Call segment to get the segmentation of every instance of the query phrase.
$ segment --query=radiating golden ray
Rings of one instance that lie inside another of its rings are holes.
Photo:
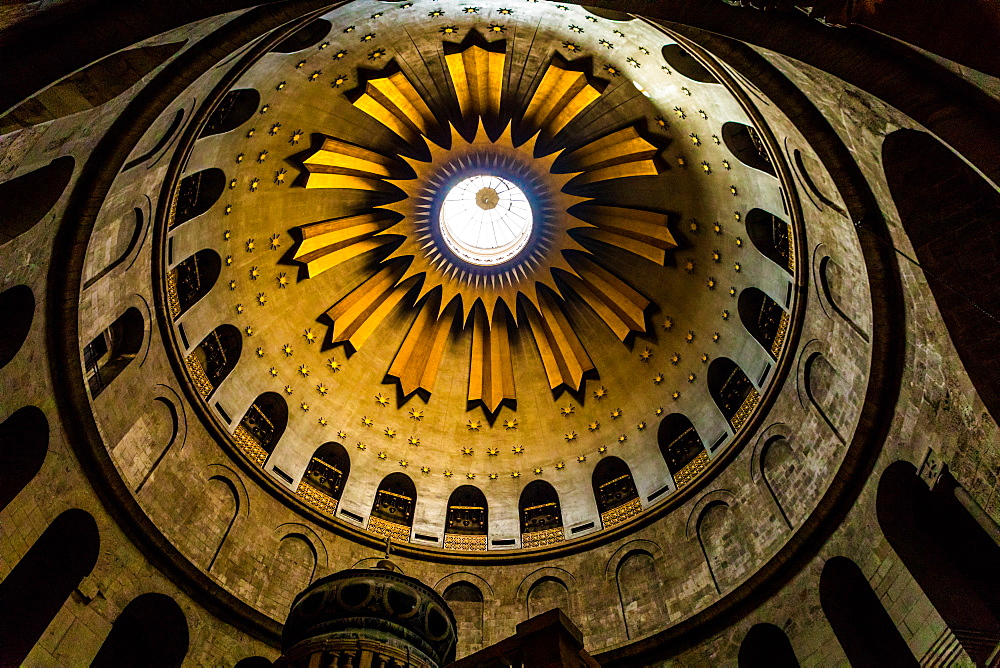
[[[431,127],[437,124],[434,115],[408,78],[401,72],[396,72],[387,76],[371,79],[366,82],[364,90],[354,102],[354,106],[380,122],[410,144],[418,146],[422,144],[421,136],[428,136]]]
[[[575,291],[601,318],[614,332],[623,342],[631,332],[645,332],[645,310],[651,302],[623,281],[584,256],[573,259],[577,268],[579,279],[570,278]]]
[[[577,210],[579,215],[595,225],[597,229],[586,229],[586,236],[620,248],[661,265],[665,262],[666,251],[677,246],[676,242],[668,228],[669,215],[663,213],[619,207],[586,204]]]
[[[397,263],[385,266],[378,272],[348,294],[327,311],[326,315],[333,323],[332,343],[349,343],[357,351],[372,333],[413,286],[413,282],[399,283],[401,271]]]
[[[382,179],[390,175],[389,168],[395,161],[376,152],[327,136],[320,148],[302,161],[307,169],[306,188],[333,188],[367,190],[378,190],[382,188]]]
[[[292,259],[305,265],[308,277],[312,278],[332,267],[392,241],[385,237],[374,238],[376,234],[394,225],[396,221],[394,216],[388,212],[378,210],[374,212],[338,218],[304,225],[299,227],[303,240],[297,245]]]
[[[474,310],[472,353],[468,394],[468,401],[481,401],[490,413],[494,413],[505,399],[515,400],[515,390],[508,330],[506,320],[506,307],[498,304],[496,313],[490,323],[484,310],[478,307]]]
[[[475,45],[458,52],[446,55],[445,59],[463,117],[468,117],[478,114],[484,114],[494,117],[499,116],[506,52],[494,52]]]
[[[423,303],[417,316],[410,328],[387,374],[398,379],[403,395],[408,396],[420,388],[432,393],[439,366],[447,343],[447,339],[456,308],[450,307],[442,312],[440,308],[440,296],[434,293]]]
[[[523,125],[541,130],[546,139],[553,137],[581,112],[600,97],[601,92],[589,82],[584,73],[570,70],[558,62],[552,61],[532,97],[523,117]]]
[[[656,176],[659,172],[654,161],[658,151],[656,147],[641,137],[634,127],[627,127],[599,139],[595,140],[568,154],[567,158],[574,170],[583,172],[575,182],[584,184],[635,176]]]
[[[550,386],[554,390],[564,385],[575,391],[581,387],[584,374],[594,368],[593,363],[553,295],[539,286],[537,302],[539,306],[537,310],[530,305],[525,309],[542,361]]]

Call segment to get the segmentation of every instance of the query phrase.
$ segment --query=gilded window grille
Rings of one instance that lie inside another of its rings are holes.
[[[795,269],[795,259],[794,238],[794,234],[791,225],[787,225],[787,260],[788,270],[794,273]]]
[[[640,499],[636,497],[624,503],[601,514],[602,523],[605,528],[609,528],[617,525],[640,513],[642,509]]]
[[[521,534],[521,548],[533,548],[565,541],[565,536],[562,527],[555,528]]]
[[[746,422],[755,409],[760,399],[760,393],[752,386],[741,406],[733,416],[730,421],[734,430],[739,430]]]
[[[372,515],[369,519],[367,530],[372,533],[399,542],[408,542],[410,538],[410,527],[383,519],[379,517]]]
[[[334,517],[338,502],[339,501],[306,481],[301,481],[296,491],[296,495],[309,504],[326,514]]]
[[[235,441],[247,456],[258,465],[262,467],[267,459],[268,454],[249,431],[241,424],[235,430],[233,436]]]
[[[172,319],[178,318],[181,313],[181,309],[178,288],[178,283],[176,270],[167,273],[166,280],[166,290],[169,309]]]
[[[186,357],[187,366],[193,382],[200,395],[206,399],[212,392],[214,388],[203,367],[196,355],[192,353]]]
[[[779,356],[786,337],[789,321],[789,316],[787,312],[782,312],[775,336],[771,346],[771,353],[776,358]]]
[[[445,533],[444,548],[449,549],[467,551],[487,551],[487,535],[473,535],[453,534]]]
[[[702,450],[699,454],[675,474],[673,476],[676,487],[679,490],[688,484],[698,476],[708,465],[710,461],[707,451]]]

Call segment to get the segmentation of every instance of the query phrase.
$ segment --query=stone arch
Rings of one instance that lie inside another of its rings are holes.
[[[238,487],[229,476],[217,472],[207,479],[204,493],[197,497],[195,514],[199,520],[199,526],[204,527],[202,545],[203,549],[202,561],[207,559],[207,570],[211,571],[215,565],[240,514],[241,501]]]
[[[186,364],[196,389],[207,400],[235,368],[241,357],[243,338],[239,330],[231,324],[222,324],[209,333],[185,359]]]
[[[574,603],[572,598],[569,594],[569,586],[576,586],[576,577],[570,572],[560,567],[543,567],[535,570],[523,578],[517,589],[516,600],[525,602],[526,619],[539,612],[537,611],[533,613],[528,604],[531,591],[543,580],[554,581],[567,590],[566,599],[562,602],[569,607],[563,608],[572,619]],[[544,590],[535,597],[536,608],[542,604],[541,595],[547,594]],[[546,585],[545,589],[552,589],[551,586]],[[544,612],[552,607],[539,611]]]
[[[296,491],[297,495],[326,514],[333,516],[350,474],[351,462],[346,450],[340,443],[328,442],[320,446],[313,454]]]
[[[382,480],[376,492],[367,529],[386,538],[400,542],[409,541],[417,498],[416,488],[411,478],[404,473],[396,472],[388,475]]]
[[[826,312],[827,306],[847,324],[851,330],[866,342],[869,342],[869,336],[853,318],[846,313],[843,307],[843,296],[841,292],[841,277],[842,268],[830,255],[826,254],[826,248],[824,244],[820,244],[813,250],[814,262],[815,282],[820,304]],[[820,258],[817,263],[816,257]]]
[[[702,496],[695,504],[687,521],[687,535],[689,540],[697,539],[715,590],[720,593],[731,584],[735,576],[731,555],[739,545],[734,542],[735,537],[729,529],[732,523],[731,510],[737,502],[732,493],[727,490],[715,490]]]
[[[20,666],[69,597],[96,565],[100,550],[100,535],[94,518],[84,510],[73,508],[57,516],[0,583],[0,665]]]
[[[171,223],[171,227],[176,227],[206,212],[218,201],[226,187],[226,177],[224,172],[220,169],[212,167],[189,175],[182,179],[178,187],[175,202],[175,210]]]
[[[909,462],[897,461],[888,466],[880,476],[876,500],[876,513],[880,528],[901,561],[976,665],[988,665],[991,652],[1000,641],[1000,578],[992,565],[1000,564],[1000,547],[983,528],[956,494],[963,491],[947,471],[940,476],[931,489],[919,475],[916,467]]]
[[[812,171],[806,163],[811,161],[817,170],[820,168],[814,159],[805,155],[800,149],[796,148],[792,150],[793,163],[802,180],[809,192],[823,204],[831,208],[845,218],[849,216],[841,207],[828,197],[825,194],[816,183],[812,175]],[[786,140],[786,150],[787,148],[787,138]]]
[[[717,357],[710,363],[707,375],[707,383],[709,392],[723,416],[736,432],[746,423],[758,403],[760,396],[758,390],[743,370],[733,361],[727,357]]]
[[[740,645],[738,657],[738,668],[798,668],[800,664],[795,655],[788,637],[782,629],[770,623],[758,623],[750,628]]]
[[[318,553],[313,541],[305,533],[297,531],[284,532],[278,540],[276,548],[265,569],[266,575],[257,603],[275,619],[282,621],[287,617],[295,596],[309,585],[314,579],[317,567]]]
[[[148,218],[141,207],[134,207],[130,213],[116,220],[114,224],[108,224],[105,229],[101,229],[100,233],[112,238],[107,246],[106,251],[108,260],[104,267],[85,280],[84,289],[88,289],[101,279],[126,262],[140,246],[145,236]],[[97,246],[99,232],[95,229],[91,239],[90,246]],[[149,207],[149,198],[147,197],[147,211]]]
[[[304,524],[297,522],[289,522],[278,526],[275,530],[274,534],[275,536],[292,533],[298,534],[309,543],[316,558],[316,562],[312,570],[310,578],[310,583],[315,580],[318,572],[329,567],[329,554],[323,539],[313,528]]]
[[[265,392],[258,396],[247,410],[234,432],[234,438],[245,454],[259,466],[263,466],[283,434],[288,423],[288,408],[284,398],[276,392]]]
[[[558,493],[551,484],[543,480],[534,480],[522,489],[519,499],[519,511],[521,538],[521,547],[535,547],[564,540],[563,523]]]
[[[694,479],[710,463],[709,455],[701,438],[689,418],[680,413],[672,413],[661,420],[657,434],[659,448],[677,489],[681,489]]]
[[[786,336],[789,320],[789,315],[780,305],[758,288],[754,287],[748,287],[740,292],[738,303],[738,312],[743,326],[768,354],[773,359],[777,359],[782,349]]]
[[[841,443],[847,443],[834,421],[839,416],[834,412],[837,408],[836,404],[840,394],[837,390],[838,372],[822,351],[817,349],[819,343],[812,341],[803,347],[799,362],[802,373],[802,387],[808,400]]]
[[[150,467],[135,491],[138,494],[167,454],[175,444],[182,448],[186,440],[187,424],[185,408],[185,403],[177,392],[171,387],[164,385],[155,386],[161,389],[162,395],[153,399],[156,401],[161,401],[172,409],[173,428],[171,438]],[[168,391],[171,397],[164,396]]]
[[[447,586],[441,593],[443,599],[447,602],[455,617],[458,640],[458,646],[456,652],[458,658],[466,656],[482,649],[484,645],[484,596],[482,590],[475,584],[467,580],[458,580]]]
[[[745,216],[745,227],[751,242],[760,253],[776,264],[789,274],[793,274],[796,265],[793,239],[790,225],[778,216],[759,208],[752,208]]]
[[[819,594],[821,607],[851,665],[864,666],[918,666],[917,661],[861,569],[851,559],[841,556],[836,556],[826,561],[820,577]]]
[[[487,602],[495,600],[495,596],[493,588],[491,584],[481,576],[468,571],[456,571],[441,578],[432,588],[440,594],[452,584],[461,581],[467,581],[473,584],[483,593],[484,599]]]
[[[96,397],[117,378],[139,353],[145,339],[145,320],[140,310],[133,306],[125,310],[112,324],[85,347],[83,353],[86,378],[92,397]]]
[[[63,156],[53,160],[47,165],[16,177],[0,184],[0,201],[4,202],[4,213],[0,221],[0,245],[6,244],[32,228],[44,218],[60,199],[74,172],[75,160],[70,156]]]
[[[109,450],[127,484],[138,491],[177,439],[180,432],[180,416],[177,402],[178,398],[175,394],[173,397],[157,396],[152,400],[150,409],[137,412],[136,418],[126,434],[115,444]]]
[[[172,318],[177,319],[205,296],[216,284],[220,273],[222,264],[220,256],[213,249],[202,249],[182,261],[168,272],[166,280],[168,305]]]
[[[630,469],[627,463],[618,457],[608,456],[601,459],[593,471],[591,482],[603,526],[609,528],[618,524],[641,512],[642,504]]]
[[[307,24],[281,42],[271,50],[272,52],[283,53],[291,53],[303,50],[317,44],[327,36],[332,28],[332,24],[325,19],[319,18]]]
[[[168,127],[159,137],[152,147],[135,158],[125,163],[121,171],[125,172],[147,161],[163,150],[181,127],[187,112],[186,108],[182,107],[177,109]],[[151,167],[156,164],[158,160],[149,166]]]
[[[528,589],[525,600],[527,619],[555,608],[561,608],[568,615],[572,615],[572,602],[569,589],[563,579],[554,575],[546,575],[536,579]]]
[[[662,57],[671,68],[683,76],[696,82],[716,84],[720,83],[716,77],[685,49],[678,44],[666,44],[661,51]]]
[[[243,88],[229,91],[215,108],[199,135],[200,138],[229,132],[239,127],[252,118],[259,108],[261,99],[258,90],[251,88]]]
[[[757,438],[751,458],[751,479],[756,483],[762,482],[787,527],[791,529],[793,525],[788,515],[789,510],[782,501],[782,495],[778,491],[791,487],[791,479],[794,472],[796,457],[788,440],[789,430],[784,423],[775,423],[764,430]]]
[[[146,593],[136,597],[122,610],[92,663],[92,668],[118,668],[122,666],[145,666],[149,668],[180,668],[189,648],[189,633],[187,619],[182,609],[170,596],[159,593]]]
[[[0,344],[0,368],[5,367],[14,357],[21,348],[28,336],[33,320],[36,305],[33,293],[30,287],[22,284],[11,287],[0,293]]]
[[[916,130],[902,129],[889,134],[882,144],[882,161],[886,180],[900,219],[955,347],[975,388],[994,419],[1000,419],[1000,363],[995,352],[1000,345],[1000,329],[996,325],[1000,298],[1000,192],[947,147],[931,135]]]
[[[42,123],[97,107],[119,96],[171,57],[184,46],[187,40],[165,44],[132,48],[110,55],[59,81],[24,101],[0,117],[0,134]]]
[[[646,636],[661,628],[663,620],[669,618],[669,613],[664,603],[664,598],[657,584],[661,581],[656,564],[656,558],[653,553],[641,547],[633,545],[618,561],[615,577],[627,638],[631,639]]]
[[[758,132],[754,127],[743,123],[732,121],[727,121],[722,125],[721,132],[723,142],[732,155],[743,164],[749,167],[776,177],[776,173],[770,157]]]
[[[13,413],[0,424],[0,504],[1,512],[37,474],[43,465],[47,453],[49,441],[49,425],[44,413],[36,406],[24,406]]]
[[[445,524],[445,547],[451,549],[483,551],[487,549],[489,510],[486,497],[478,487],[471,485],[462,485],[452,491],[448,501]]]

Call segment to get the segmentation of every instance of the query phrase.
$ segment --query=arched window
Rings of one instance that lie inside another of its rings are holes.
[[[214,250],[204,249],[185,259],[167,274],[166,292],[171,315],[175,320],[208,293],[216,283],[221,270],[221,259]]]
[[[519,507],[521,531],[521,548],[537,547],[564,540],[561,511],[557,492],[551,484],[542,480],[534,480],[522,490],[519,501]]]
[[[296,491],[297,495],[323,512],[333,516],[350,472],[350,460],[347,452],[341,444],[334,442],[329,442],[320,446],[314,453],[309,463]]]
[[[315,45],[325,38],[332,28],[332,24],[326,20],[321,18],[313,21],[304,26],[273,48],[271,51],[281,53],[290,53],[297,52]]]
[[[5,134],[15,129],[28,127],[87,110],[103,104],[123,93],[175,54],[186,42],[180,41],[171,43],[133,48],[110,55],[63,79],[26,100],[0,118],[0,134]]]
[[[63,156],[54,160],[47,165],[0,184],[0,202],[3,202],[4,211],[0,219],[0,246],[12,240],[36,225],[58,202],[74,171],[75,161],[71,156]]]
[[[226,186],[226,177],[223,171],[217,168],[210,168],[185,177],[180,183],[175,203],[175,209],[172,226],[177,226],[202,214],[209,210],[221,196]]]
[[[759,623],[751,627],[740,645],[738,657],[738,668],[798,668],[800,664],[797,659],[787,636],[781,628],[769,623]]]
[[[786,337],[789,319],[787,312],[772,299],[762,291],[754,287],[749,287],[740,293],[738,304],[738,310],[741,321],[746,329],[775,360],[780,353]]]
[[[488,520],[488,505],[485,495],[477,487],[470,485],[463,485],[454,490],[449,499],[447,510],[444,547],[451,549],[479,551],[487,549]]]
[[[35,406],[25,406],[16,411],[0,424],[0,494],[0,510],[3,510],[34,477],[40,469],[46,457],[49,439],[49,425],[43,412]]]
[[[466,581],[454,582],[446,588],[442,596],[455,616],[458,633],[458,646],[456,652],[456,657],[461,658],[482,649],[484,644],[483,637],[483,622],[484,600],[481,590],[476,586]]]
[[[719,357],[712,361],[708,369],[707,382],[710,393],[723,415],[735,431],[741,428],[755,409],[760,397],[759,393],[750,380],[735,362],[725,357]]]
[[[254,116],[260,104],[260,93],[254,89],[240,89],[227,92],[223,99],[213,111],[208,121],[200,134],[200,138],[228,132],[237,128]]]
[[[856,666],[910,666],[916,668],[918,664],[908,646],[859,567],[850,559],[838,556],[830,559],[825,564],[820,578],[819,595],[822,609],[851,665]]]
[[[702,440],[690,420],[684,414],[674,413],[665,417],[659,425],[657,438],[660,450],[677,489],[681,489],[693,480],[708,464],[710,460]]]
[[[40,536],[0,584],[0,666],[20,666],[60,610],[66,600],[95,566],[99,554],[100,544],[98,528],[92,516],[81,509],[70,509],[59,515]]]
[[[661,54],[669,66],[675,71],[691,80],[703,83],[719,83],[713,74],[707,69],[686,50],[678,44],[668,44],[662,48]]]
[[[627,464],[618,457],[609,456],[602,459],[595,468],[592,477],[592,484],[603,526],[609,528],[618,524],[641,512],[642,506],[631,472]]]
[[[368,530],[389,539],[399,542],[409,542],[417,496],[414,484],[407,475],[398,472],[390,474],[383,479],[376,493],[368,525]]]
[[[234,433],[234,438],[246,455],[258,465],[263,466],[268,457],[273,451],[287,425],[288,413],[287,404],[282,396],[274,392],[267,392],[258,396],[247,411]]]
[[[764,144],[757,130],[751,126],[741,123],[730,121],[723,124],[722,129],[722,138],[729,151],[742,163],[747,166],[764,172],[772,176],[777,176]]]
[[[1000,192],[934,137],[914,130],[897,130],[886,137],[882,150],[882,160],[889,189],[901,221],[950,336],[975,388],[995,421],[1000,419],[1000,357],[995,353],[1000,347],[1000,329],[997,325],[1000,285],[998,273],[1000,259]]]
[[[897,461],[886,468],[879,481],[876,503],[876,511],[880,528],[902,562],[976,665],[988,665],[991,652],[1000,642],[1000,576],[997,571],[1000,561],[1000,548],[955,495],[963,491],[949,473],[944,472],[930,490],[910,462]]]
[[[207,399],[235,367],[240,358],[242,349],[242,335],[233,325],[224,324],[209,333],[206,337],[186,358],[186,363],[193,382],[201,395]]]
[[[790,274],[794,272],[795,265],[794,246],[792,242],[791,228],[786,222],[774,215],[761,209],[755,208],[748,212],[745,219],[745,224],[749,238],[758,251]]]
[[[35,301],[32,290],[27,285],[17,285],[6,290],[0,294],[0,344],[0,368],[6,366],[18,352],[28,336],[33,319],[35,307]]]
[[[85,373],[92,397],[97,397],[128,365],[140,351],[144,338],[145,323],[141,313],[137,307],[130,307],[109,327],[84,348]]]
[[[182,664],[189,646],[189,633],[187,621],[183,611],[171,597],[161,593],[146,593],[135,598],[120,613],[92,663],[90,668],[118,668],[122,666],[142,666],[150,668],[179,668]]]

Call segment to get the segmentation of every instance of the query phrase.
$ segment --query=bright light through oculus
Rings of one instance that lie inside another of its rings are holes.
[[[493,175],[478,175],[461,180],[445,196],[440,209],[439,225],[443,237],[449,249],[462,260],[477,265],[493,265],[505,262],[516,256],[527,244],[530,238],[533,220],[531,207],[524,193],[510,181]]]

